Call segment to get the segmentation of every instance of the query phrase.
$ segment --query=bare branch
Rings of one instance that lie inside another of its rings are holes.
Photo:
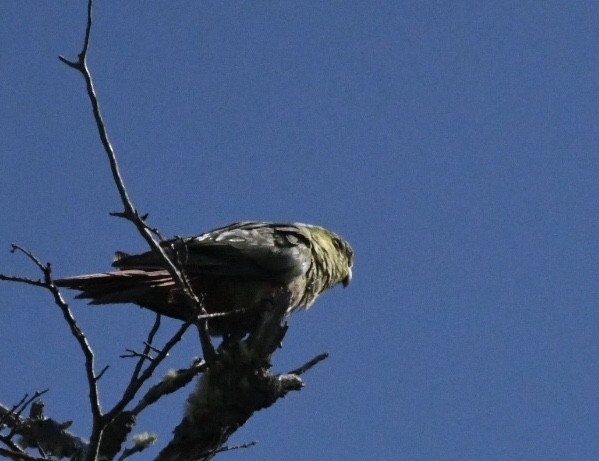
[[[47,283],[39,279],[35,280],[30,278],[19,276],[8,275],[4,274],[0,274],[0,280],[5,281],[22,283],[31,285],[39,287],[48,288]],[[33,255],[31,251],[25,249],[19,245],[12,243],[11,246],[11,253],[21,252],[29,259],[44,273],[46,269],[46,265],[42,264],[40,260]]]
[[[55,303],[61,309],[64,318],[70,328],[72,334],[76,339],[85,358],[85,368],[88,382],[89,398],[94,427],[98,424],[102,416],[99,400],[97,385],[97,380],[100,377],[95,375],[95,358],[94,353],[85,335],[76,321],[68,305],[64,300],[60,292],[54,283],[51,276],[51,268],[48,263],[44,271],[45,281],[48,285],[48,288],[53,295]]]
[[[40,260],[35,256],[33,255],[31,251],[27,250],[20,246],[12,242],[11,247],[11,253],[20,252],[27,256],[42,272],[44,272],[47,265],[42,264]]]
[[[47,288],[47,285],[39,279],[36,280],[25,277],[0,274],[0,280],[3,281],[22,283],[34,286],[40,287]]]
[[[55,303],[61,311],[65,320],[66,321],[84,356],[89,392],[89,398],[94,424],[97,424],[101,416],[101,413],[96,382],[98,378],[95,374],[94,369],[94,353],[86,337],[76,321],[68,305],[53,281],[52,276],[52,270],[50,262],[44,265],[31,251],[25,249],[19,245],[13,243],[11,246],[11,252],[20,252],[27,256],[38,268],[44,275],[43,281],[20,277],[0,275],[0,280],[18,282],[40,287],[47,289],[52,295]]]
[[[124,211],[118,214],[133,223],[150,248],[160,255],[170,275],[181,290],[188,305],[197,314],[206,314],[203,304],[193,292],[189,283],[184,274],[167,255],[164,248],[154,239],[154,235],[160,236],[158,231],[148,226],[144,220],[148,217],[140,215],[133,205],[126,188],[120,171],[114,150],[110,142],[107,130],[101,112],[92,77],[87,65],[87,55],[89,47],[92,24],[93,0],[88,0],[88,9],[86,29],[82,51],[78,54],[78,61],[71,61],[61,56],[60,60],[69,66],[79,71],[85,80],[87,92],[100,138],[109,163],[114,183],[119,193]],[[94,414],[94,422],[90,444],[90,451],[88,455],[88,460],[93,460],[98,456],[103,431],[109,424],[115,430],[115,419],[122,417],[127,419],[122,412],[143,384],[151,375],[170,350],[179,340],[192,323],[197,323],[203,353],[209,363],[213,361],[216,354],[207,332],[207,320],[203,319],[192,318],[185,322],[169,341],[165,347],[150,363],[142,374],[141,369],[146,358],[141,357],[134,371],[130,382],[126,389],[122,398],[107,414],[100,418],[99,408]],[[120,432],[119,436],[128,433],[129,421],[124,421],[123,431],[117,428]]]
[[[132,222],[151,249],[160,255],[169,273],[184,295],[184,298],[192,311],[202,315],[206,314],[203,304],[194,292],[184,274],[167,255],[163,247],[154,239],[153,234],[161,235],[154,229],[149,227],[145,221],[145,216],[141,216],[135,208],[127,192],[118,164],[114,150],[110,142],[107,130],[102,117],[97,96],[94,87],[92,77],[86,63],[92,24],[92,6],[93,0],[88,0],[88,14],[84,45],[77,62],[73,62],[61,56],[60,60],[81,73],[86,83],[88,97],[92,107],[93,114],[103,147],[107,155],[114,182],[120,196],[125,211],[115,214]],[[194,319],[198,324],[201,345],[204,355],[209,363],[213,360],[216,354],[207,331],[207,321],[203,319],[198,321]]]
[[[27,277],[23,277],[16,275],[12,275],[0,274],[0,280],[7,282],[11,282],[24,283],[28,285],[33,285],[34,287],[38,287],[47,288],[46,284],[39,279],[35,280]]]

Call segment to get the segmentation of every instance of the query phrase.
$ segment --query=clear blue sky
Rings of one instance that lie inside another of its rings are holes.
[[[311,311],[295,315],[274,369],[285,372],[324,350],[332,356],[306,376],[307,387],[252,419],[230,442],[260,441],[254,449],[220,456],[224,460],[286,459],[293,460],[578,460],[599,458],[599,209],[599,7],[596,2],[284,1],[97,2],[89,61],[108,128],[133,200],[166,235],[189,235],[244,218],[318,223],[336,230],[352,243],[357,254],[353,285],[326,293]],[[81,46],[85,16],[84,1],[0,2],[0,122],[2,166],[0,176],[0,271],[37,276],[32,267],[7,251],[13,240],[32,249],[61,276],[109,269],[113,250],[145,250],[132,226],[107,214],[120,208],[79,75],[57,61],[58,54],[75,57]],[[24,392],[50,386],[46,412],[59,419],[74,419],[73,431],[85,436],[90,424],[81,357],[49,295],[29,287],[3,284],[0,305],[1,366],[0,401],[14,404]],[[126,348],[138,347],[153,317],[127,305],[93,309],[74,302],[73,308],[98,353],[98,367],[112,364],[100,385],[107,408],[125,384],[127,363],[117,357]],[[183,392],[143,417],[136,429],[162,434],[162,443],[183,411]],[[183,367],[199,349],[192,334],[169,359],[168,367]],[[177,325],[168,322],[164,336]]]

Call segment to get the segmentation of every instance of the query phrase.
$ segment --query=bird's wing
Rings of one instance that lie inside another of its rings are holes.
[[[201,275],[230,276],[268,278],[288,280],[306,273],[311,262],[310,235],[305,226],[297,224],[277,224],[258,222],[242,222],[223,227],[198,236],[171,240],[163,244],[170,257],[174,256],[188,272]],[[120,268],[134,268],[155,269],[164,267],[161,258],[154,251],[137,255],[126,255],[119,252],[113,265]]]

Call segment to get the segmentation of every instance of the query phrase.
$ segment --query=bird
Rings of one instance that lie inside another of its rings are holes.
[[[319,226],[297,223],[275,223],[243,220],[196,236],[166,240],[160,244],[170,259],[179,266],[208,314],[225,313],[208,319],[208,332],[213,336],[243,336],[256,328],[264,311],[282,289],[289,292],[286,314],[311,307],[320,293],[338,284],[347,286],[351,280],[354,255],[351,245],[334,232]],[[169,317],[188,322],[195,313],[168,271],[162,257],[155,249],[141,254],[131,254],[116,252],[113,264],[117,271],[74,276],[55,280],[56,286],[80,291],[76,297],[89,300],[92,305],[131,303]]]

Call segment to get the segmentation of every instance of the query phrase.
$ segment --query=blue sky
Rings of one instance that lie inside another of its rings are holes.
[[[134,203],[167,235],[189,235],[242,219],[310,222],[327,226],[345,236],[356,250],[353,284],[324,294],[311,311],[295,315],[274,369],[285,371],[326,350],[332,357],[306,375],[307,387],[252,419],[230,442],[259,441],[253,449],[221,455],[221,459],[360,460],[578,460],[599,458],[599,247],[598,243],[599,149],[599,8],[595,2],[404,2],[400,1],[294,2],[97,2],[89,60],[106,122]],[[107,215],[120,209],[80,76],[57,60],[59,53],[74,58],[81,48],[85,14],[84,1],[0,3],[0,131],[3,141],[0,180],[0,271],[38,276],[30,265],[8,251],[13,240],[31,249],[61,276],[109,269],[113,250],[142,251],[145,245],[130,224]],[[84,437],[90,425],[81,355],[48,294],[28,287],[3,284],[0,305],[0,361],[5,371],[0,382],[0,402],[13,404],[27,391],[50,387],[45,410],[55,418],[74,421],[73,430]],[[106,409],[124,386],[131,364],[117,357],[127,348],[138,347],[153,317],[134,307],[89,308],[75,301],[72,307],[98,353],[98,367],[112,365],[100,383]],[[137,429],[158,433],[163,443],[182,413],[185,392],[172,397],[141,418]],[[167,367],[184,367],[198,351],[197,339],[190,334],[168,361]],[[164,338],[178,326],[174,321],[165,325]]]

